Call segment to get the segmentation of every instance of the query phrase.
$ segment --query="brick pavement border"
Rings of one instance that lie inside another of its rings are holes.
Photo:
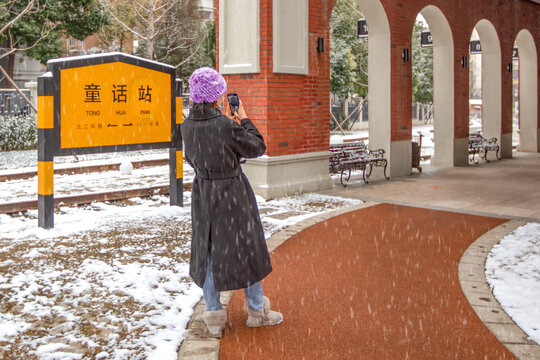
[[[463,291],[469,303],[479,318],[490,331],[520,360],[529,360],[540,359],[540,346],[533,342],[528,337],[513,321],[506,313],[492,294],[485,276],[485,262],[492,247],[496,244],[505,236],[527,222],[511,220],[483,234],[468,247],[461,257],[458,269],[458,276]],[[203,298],[194,308],[194,312],[187,328],[187,334],[178,351],[178,359],[191,360],[216,360],[219,356],[220,339],[208,338],[202,316],[205,306]],[[351,206],[318,215],[286,228],[271,236],[267,241],[269,251],[273,251],[287,240],[305,229],[325,220],[350,212],[380,204],[380,202],[366,202],[362,204]],[[221,301],[225,308],[232,296],[233,290],[221,293]]]
[[[519,227],[525,225],[524,221],[511,220],[485,233],[470,245],[463,254],[460,260],[458,271],[459,280],[464,294],[472,308],[483,323],[497,338],[511,352],[520,360],[529,360],[540,359],[540,346],[529,338],[506,313],[492,293],[485,277],[485,263],[490,250],[504,237]]]

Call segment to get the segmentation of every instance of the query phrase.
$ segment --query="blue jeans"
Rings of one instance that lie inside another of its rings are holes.
[[[210,258],[208,260],[207,271],[205,281],[203,287],[203,294],[206,305],[206,311],[216,311],[222,309],[222,305],[220,301],[220,292],[215,290]],[[248,287],[243,289],[248,306],[257,311],[263,309],[264,303],[262,283],[260,281]]]

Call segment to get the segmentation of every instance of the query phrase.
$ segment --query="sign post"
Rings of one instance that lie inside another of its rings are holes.
[[[170,183],[171,205],[182,206],[182,167],[183,155],[180,128],[182,121],[182,85],[175,79],[175,67],[120,53],[110,53],[94,56],[73,57],[52,60],[47,63],[48,72],[38,79],[38,220],[40,228],[54,228],[54,209],[53,164],[55,156],[170,148]]]

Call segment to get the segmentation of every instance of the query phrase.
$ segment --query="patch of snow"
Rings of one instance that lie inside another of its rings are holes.
[[[539,345],[540,343],[540,223],[530,223],[517,229],[512,233],[503,238],[499,243],[493,247],[486,260],[486,278],[494,295],[505,311],[528,336]]]

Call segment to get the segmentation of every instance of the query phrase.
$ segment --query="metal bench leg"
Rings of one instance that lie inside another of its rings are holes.
[[[478,152],[479,151],[474,151],[472,155],[472,160],[475,165],[478,165],[479,161],[476,157],[476,155],[479,155],[480,156]]]
[[[366,184],[370,182],[367,179],[368,176],[369,178],[369,174],[366,178],[366,172],[367,166],[364,166],[362,170],[363,178],[363,180]]]
[[[489,150],[486,148],[484,150],[484,155],[483,157],[486,162],[490,162],[487,157],[487,155]]]
[[[345,187],[348,185],[344,184],[343,179],[344,169],[341,170],[340,182],[343,187]]]
[[[384,170],[383,169],[384,173],[383,171],[384,176],[388,182],[389,179],[390,181],[390,179],[391,178],[386,175],[387,165],[388,164],[387,161],[385,161]]]
[[[369,165],[369,171],[367,175],[368,179],[370,177],[373,169],[373,165],[370,163],[369,162],[366,166],[366,169]]]

